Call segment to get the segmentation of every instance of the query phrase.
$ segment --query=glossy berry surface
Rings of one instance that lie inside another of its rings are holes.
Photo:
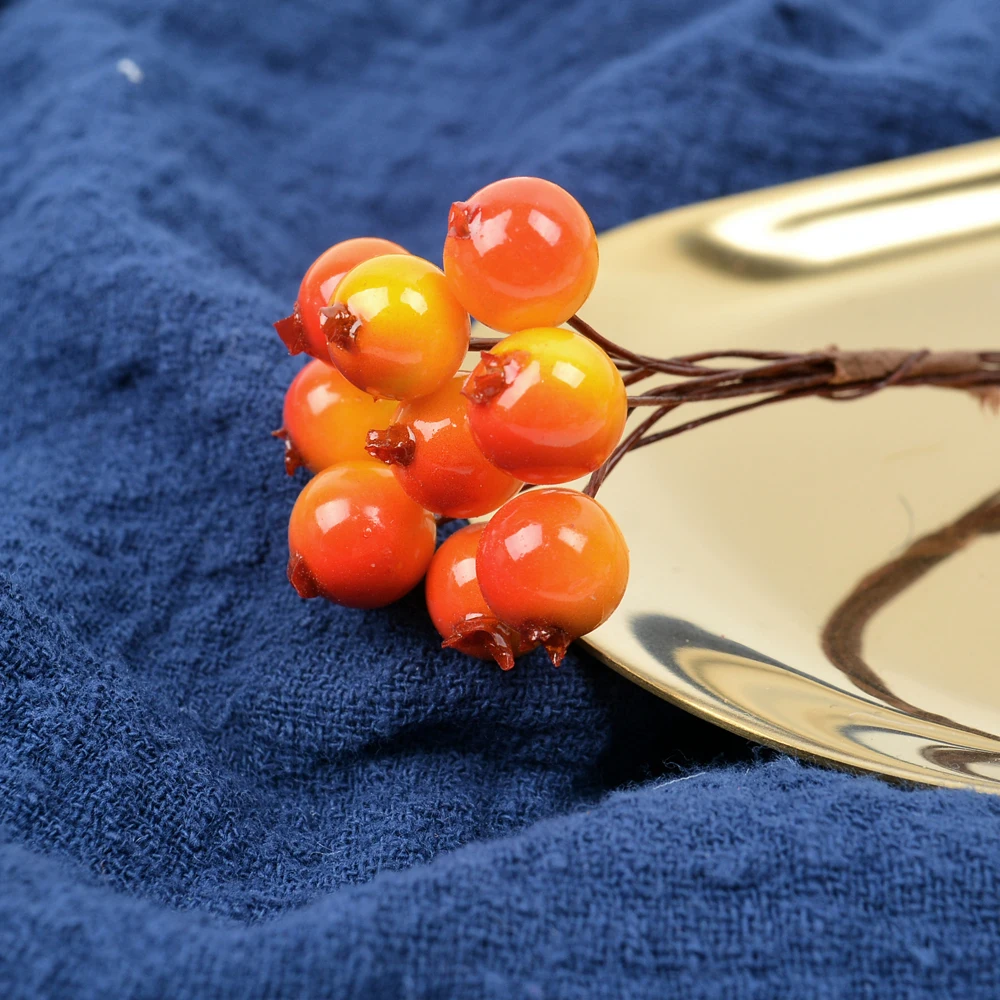
[[[478,582],[486,602],[497,617],[519,632],[525,640],[542,642],[557,666],[570,641],[595,629],[610,617],[625,593],[629,570],[629,554],[622,533],[610,515],[597,501],[564,487],[527,491],[507,503],[488,524],[481,537],[476,560]]]
[[[327,306],[341,279],[358,264],[378,255],[408,253],[404,248],[388,240],[370,237],[363,237],[343,241],[332,246],[317,258],[309,268],[302,279],[292,315],[274,324],[279,335],[291,354],[305,353],[329,363],[329,357],[320,310]]]
[[[427,395],[441,386],[458,371],[468,348],[470,325],[469,316],[452,293],[443,272],[428,261],[409,255],[389,255],[374,258],[357,266],[341,281],[333,301],[324,312],[327,318],[324,326],[331,360],[353,384],[375,396],[392,399],[407,399]]]
[[[493,466],[482,454],[472,437],[468,417],[468,401],[462,392],[466,375],[457,375],[432,394],[399,404],[387,431],[372,431],[368,437],[368,453],[389,464],[401,485],[410,497],[426,509],[449,517],[460,518],[478,516],[495,510],[518,492],[523,482]]]
[[[559,326],[580,308],[595,284],[598,268],[598,245],[593,225],[581,205],[563,187],[536,177],[512,177],[489,184],[466,201],[453,204],[444,249],[444,269],[459,301],[476,319],[497,330],[509,332],[540,326]]]
[[[473,437],[483,453],[497,467],[526,482],[536,484],[564,483],[598,469],[619,442],[627,415],[627,393],[619,371],[601,348],[580,334],[557,328],[539,328],[512,334],[483,355],[463,389],[469,401],[469,419]]]
[[[332,466],[308,481],[293,507],[289,525],[289,579],[302,598],[321,596],[336,603],[355,608],[377,608],[393,602],[411,590],[424,575],[433,555],[436,536],[435,519],[407,496],[388,468],[366,459]]]
[[[393,401],[378,401],[349,383],[339,371],[327,363],[314,359],[301,369],[290,384],[284,399],[282,429],[275,435],[284,439],[286,447],[285,462],[286,470],[290,475],[301,465],[316,473],[338,462],[368,459],[365,447],[367,432],[373,428],[384,429],[388,426],[398,404]]]
[[[445,645],[481,659],[493,659],[505,670],[513,667],[515,657],[529,650],[521,642],[517,633],[497,619],[484,600],[476,577],[476,553],[485,524],[474,524],[463,528],[451,535],[435,553],[427,573],[425,588],[428,611]]]

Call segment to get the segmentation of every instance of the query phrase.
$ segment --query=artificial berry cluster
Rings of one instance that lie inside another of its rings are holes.
[[[292,315],[274,325],[291,353],[307,352],[315,358],[293,379],[284,401],[282,436],[288,473],[303,465],[315,473],[296,501],[289,523],[289,579],[302,598],[320,596],[346,606],[372,609],[400,598],[426,577],[427,608],[446,645],[512,668],[516,656],[542,644],[558,665],[570,641],[601,625],[621,602],[630,567],[624,537],[607,511],[591,496],[559,485],[593,472],[609,458],[621,438],[629,403],[617,365],[592,339],[561,327],[585,301],[597,278],[598,254],[595,230],[580,204],[560,186],[538,178],[519,177],[497,181],[451,209],[441,269],[386,240],[367,238],[340,242],[316,259],[303,278]],[[472,372],[459,372],[470,346],[470,316],[507,335],[482,353]],[[473,518],[495,512],[491,520],[459,529],[435,551],[436,518]]]

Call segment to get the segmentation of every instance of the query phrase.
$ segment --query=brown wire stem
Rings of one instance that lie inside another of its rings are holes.
[[[611,341],[575,314],[566,323],[605,351],[621,372],[627,387],[657,375],[671,376],[671,380],[628,397],[629,412],[644,406],[653,411],[623,438],[606,462],[592,476],[584,492],[593,497],[607,477],[627,453],[721,419],[778,402],[812,396],[837,401],[857,400],[890,387],[931,386],[968,391],[995,411],[1000,410],[1000,351],[970,351],[890,350],[842,351],[835,347],[804,353],[741,349],[710,350],[676,357],[657,358],[630,350]],[[703,416],[662,431],[652,430],[659,421],[683,404],[719,401],[749,396],[760,398]],[[472,338],[469,350],[486,352],[496,346],[498,338]]]

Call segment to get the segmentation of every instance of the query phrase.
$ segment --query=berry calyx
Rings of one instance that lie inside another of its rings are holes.
[[[474,213],[467,202],[454,202],[451,207],[449,213],[447,235],[458,239],[469,239],[471,235],[470,221]]]
[[[332,246],[317,258],[306,272],[302,280],[292,314],[274,324],[277,333],[292,355],[305,352],[323,361],[330,361],[320,312],[329,302],[342,278],[354,267],[363,261],[379,255],[407,253],[406,249],[391,241],[379,238],[363,237],[343,241]]]
[[[344,277],[328,307],[321,310],[326,320],[328,356],[351,383],[376,397],[403,400],[426,395],[436,390],[456,373],[466,354],[471,326],[468,315],[453,294],[442,271],[428,261],[409,255],[390,254],[362,262]]]
[[[429,395],[401,403],[388,429],[369,432],[367,452],[390,465],[400,484],[410,497],[424,508],[447,517],[461,518],[478,516],[495,510],[519,491],[523,482],[490,464],[473,439],[469,424],[467,400],[463,394],[465,375],[458,375]]]
[[[403,597],[423,578],[434,552],[436,532],[434,518],[406,495],[389,469],[366,459],[332,465],[308,482],[297,499],[290,517],[288,579],[302,598],[323,597],[335,603],[354,608],[377,608]]]
[[[585,210],[563,187],[537,177],[515,177],[499,180],[483,188],[466,201],[452,204],[444,250],[444,270],[458,299],[473,316],[493,329],[509,332],[540,326],[558,326],[574,314],[586,300],[595,283],[598,267],[598,251],[595,231]]]
[[[344,303],[324,307],[320,312],[329,356],[329,347],[334,346],[343,350],[350,350],[355,348],[357,335],[361,325],[359,321]]]
[[[416,439],[411,428],[406,424],[393,424],[384,429],[370,429],[366,435],[365,450],[368,455],[385,464],[396,467],[407,467],[414,459],[416,444]]]
[[[484,354],[468,379],[463,390],[469,402],[469,422],[474,441],[490,462],[526,483],[553,484],[571,481],[595,470],[607,459],[619,441],[627,418],[627,393],[620,373],[605,352],[590,340],[574,332],[555,328],[538,328],[509,335]]]
[[[305,467],[306,463],[302,455],[295,446],[287,430],[283,426],[271,432],[273,437],[284,442],[284,451],[283,462],[285,471],[288,476],[292,476],[300,468]]]
[[[486,615],[457,622],[452,631],[442,642],[442,648],[452,648],[483,659],[493,659],[502,670],[506,671],[513,668],[515,659],[521,646],[519,637],[511,628],[491,615]]]
[[[530,362],[530,356],[525,352],[515,350],[502,355],[488,351],[481,351],[480,360],[473,377],[467,380],[464,393],[471,403],[484,404],[502,393],[513,384],[520,373]]]
[[[372,428],[387,428],[397,405],[394,401],[377,401],[348,382],[340,372],[326,363],[314,359],[304,366],[290,383],[284,399],[282,428],[272,433],[285,441],[285,470],[291,476],[300,466],[306,466],[314,473],[338,462],[369,459],[365,446],[367,432]]]
[[[428,569],[425,587],[427,606],[433,622],[443,640],[442,646],[456,649],[481,659],[493,659],[504,671],[514,667],[515,657],[531,649],[534,645],[522,643],[516,632],[496,617],[485,602],[476,578],[476,553],[485,524],[474,524],[461,529],[449,537],[436,552]]]
[[[524,643],[538,642],[545,646],[555,666],[560,664],[571,641],[593,630],[607,620],[620,603],[626,588],[629,569],[628,549],[621,532],[609,513],[596,501],[581,493],[561,487],[523,492],[500,509],[482,532],[476,558],[477,580],[483,596],[495,616],[516,630]]]

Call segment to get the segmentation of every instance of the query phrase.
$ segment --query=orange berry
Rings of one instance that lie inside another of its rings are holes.
[[[293,508],[289,524],[289,549],[288,578],[302,598],[321,596],[336,603],[355,608],[383,607],[403,596],[418,583],[426,571],[434,551],[436,528],[433,517],[407,496],[388,468],[366,459],[333,465],[310,480],[301,492]]]
[[[604,351],[590,340],[575,332],[554,328],[524,330],[501,340],[490,352],[484,352],[463,390],[470,402],[469,419],[473,437],[484,455],[497,467],[526,482],[536,484],[564,483],[592,472],[606,460],[619,441],[627,416],[627,394],[621,375]]]
[[[448,517],[461,518],[477,516],[493,511],[517,493],[523,483],[489,463],[473,440],[469,426],[467,401],[462,391],[466,376],[460,373],[430,395],[400,403],[387,431],[372,430],[368,436],[368,453],[390,465],[401,485],[411,498],[425,508]]]
[[[283,409],[283,427],[274,435],[285,439],[285,469],[290,475],[302,464],[315,473],[339,462],[369,458],[365,450],[366,436],[371,428],[387,428],[398,404],[393,401],[377,401],[348,382],[338,370],[320,360],[312,360],[298,372],[286,392]]]
[[[534,177],[511,177],[488,184],[465,202],[453,203],[444,250],[444,270],[459,302],[477,319],[496,330],[509,332],[542,326],[558,326],[574,314],[586,300],[597,278],[598,248],[594,228],[585,210],[566,190],[549,181]]]
[[[323,310],[330,358],[351,383],[379,398],[408,399],[429,394],[455,375],[467,351],[470,331],[469,317],[452,293],[443,272],[428,261],[409,255],[385,255],[363,262],[345,276],[328,308]]]
[[[505,671],[513,667],[515,657],[533,648],[533,644],[522,644],[518,634],[497,619],[484,600],[476,578],[476,553],[485,524],[473,524],[459,530],[449,537],[435,553],[427,573],[425,589],[428,610],[435,626],[444,641],[443,646],[454,648],[480,659],[494,659]]]
[[[273,324],[291,354],[305,352],[325,362],[330,360],[320,312],[329,302],[342,278],[356,265],[375,256],[387,254],[407,253],[406,249],[391,241],[379,238],[363,237],[342,241],[329,248],[314,261],[303,277],[292,315]]]
[[[629,570],[628,549],[621,532],[609,513],[595,500],[579,492],[563,488],[549,488],[522,493],[498,511],[482,533],[476,559],[477,577],[484,599],[497,617],[517,631],[525,642],[542,642],[557,666],[571,641],[599,627],[617,608],[625,592]]]

